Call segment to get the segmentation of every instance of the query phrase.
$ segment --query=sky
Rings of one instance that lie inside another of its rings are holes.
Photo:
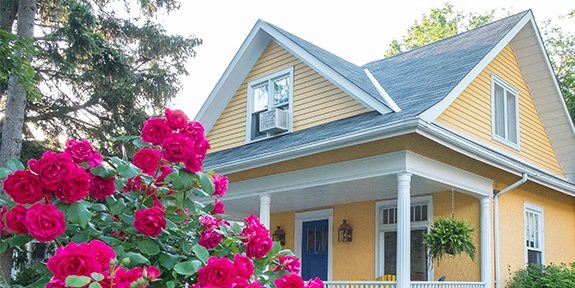
[[[203,39],[203,44],[196,48],[197,55],[186,64],[190,75],[181,78],[184,87],[170,106],[184,111],[190,118],[194,118],[224,72],[258,19],[267,21],[340,57],[358,65],[382,58],[390,43],[394,39],[401,40],[414,21],[418,21],[433,8],[441,8],[446,1],[453,5],[455,10],[467,13],[485,13],[496,8],[496,16],[518,13],[529,9],[533,11],[536,21],[539,25],[545,20],[554,19],[575,9],[575,2],[563,0],[484,0],[480,1],[458,0],[401,0],[397,1],[381,0],[293,0],[285,1],[263,0],[181,0],[181,9],[168,15],[163,15],[159,18],[169,34],[179,34],[186,37],[193,36]],[[555,25],[570,29],[575,32],[575,27],[564,27],[559,20],[554,20]]]

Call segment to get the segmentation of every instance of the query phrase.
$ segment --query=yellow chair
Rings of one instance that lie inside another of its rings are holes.
[[[379,281],[396,281],[396,275],[388,274],[381,276],[379,276],[374,280]],[[391,285],[387,284],[380,287],[387,288],[394,288],[397,286],[395,285]]]
[[[348,279],[350,280],[348,281],[363,281],[367,280],[365,278],[357,277],[353,277]],[[351,285],[352,288],[363,288],[364,285]]]

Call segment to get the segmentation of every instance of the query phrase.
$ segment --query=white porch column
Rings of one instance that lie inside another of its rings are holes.
[[[260,195],[260,210],[259,217],[260,221],[266,228],[270,229],[270,209],[271,197],[267,194],[265,193]]]
[[[397,256],[396,263],[397,267],[396,270],[397,288],[410,288],[410,261],[411,257],[410,252],[410,229],[410,189],[411,173],[403,172],[397,174],[398,187],[397,208]]]
[[[481,273],[481,281],[486,283],[486,288],[490,288],[493,287],[492,270],[492,266],[491,223],[491,197],[485,196],[480,199],[480,251]]]

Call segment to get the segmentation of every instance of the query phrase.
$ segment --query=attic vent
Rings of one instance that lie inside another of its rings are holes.
[[[263,133],[277,133],[284,132],[288,130],[288,111],[280,109],[273,109],[266,111],[259,113],[259,131]]]

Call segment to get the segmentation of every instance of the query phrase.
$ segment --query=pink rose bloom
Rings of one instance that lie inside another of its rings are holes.
[[[203,155],[195,153],[194,153],[190,155],[185,159],[184,160],[184,165],[186,169],[187,170],[193,173],[199,172],[202,171],[203,159]]]
[[[66,228],[66,224],[63,212],[57,210],[55,205],[51,204],[45,204],[37,203],[30,207],[29,207],[26,213],[25,222],[26,228],[32,237],[33,236],[38,242],[48,242],[52,241],[57,237],[63,234]]]
[[[53,277],[52,276],[50,280],[45,286],[45,288],[65,288],[70,287],[65,285],[65,281],[66,280]]]
[[[61,185],[61,189],[54,191],[54,195],[62,201],[70,204],[80,200],[84,198],[88,193],[90,185],[91,174],[83,168],[77,165],[76,168],[70,171],[70,179]]]
[[[219,201],[216,199],[214,203],[214,207],[212,211],[213,216],[214,215],[219,214],[225,214],[224,206],[225,208],[225,206],[223,202]]]
[[[191,121],[187,123],[188,124],[179,131],[187,137],[191,137],[204,138],[204,130],[205,132],[203,125],[199,122],[195,121]]]
[[[299,275],[295,274],[291,274],[289,275],[285,274],[280,278],[276,279],[274,282],[277,288],[304,288],[304,282],[302,278]]]
[[[187,125],[188,119],[187,115],[181,110],[177,109],[176,110],[172,110],[168,108],[166,108],[164,114],[166,121],[170,127],[171,128],[175,130],[183,128]]]
[[[218,228],[220,220],[210,215],[205,215],[207,216],[200,216],[199,218],[199,222],[207,229],[214,229]]]
[[[200,233],[200,238],[198,242],[199,245],[204,247],[207,249],[211,249],[215,248],[218,244],[220,244],[223,239],[222,235],[213,230],[205,230],[201,232]]]
[[[103,200],[108,196],[112,195],[115,191],[115,177],[105,179],[101,177],[96,175],[92,175],[90,183],[89,194],[97,199]]]
[[[28,231],[25,225],[25,221],[27,209],[22,205],[17,205],[10,210],[6,214],[6,226],[13,232],[20,234],[24,234]]]
[[[198,277],[198,283],[203,287],[211,286],[212,287],[231,288],[233,284],[237,274],[233,263],[229,259],[225,257],[219,258],[215,256],[211,256],[208,260],[207,265],[197,271]]]
[[[173,133],[162,142],[163,153],[162,156],[166,161],[173,162],[183,162],[188,156],[192,154],[193,150],[192,143],[183,135],[179,133]]]
[[[56,153],[52,151],[46,151],[43,155],[41,159],[37,161],[33,159],[28,162],[31,170],[39,175],[38,177],[43,188],[49,191],[54,191],[60,189],[61,185],[70,179],[71,179],[71,172],[77,168],[78,166],[69,154],[63,153]]]
[[[92,250],[92,255],[100,265],[100,271],[108,271],[110,268],[110,260],[116,258],[116,254],[114,250],[107,244],[99,240],[92,240],[88,243],[88,247]]]
[[[213,194],[213,196],[219,197],[223,197],[228,188],[228,183],[229,185],[228,179],[226,176],[212,175],[215,190]]]
[[[150,147],[146,148],[142,148],[135,153],[133,159],[132,163],[137,167],[141,169],[143,173],[154,176],[159,164],[161,151]]]
[[[273,271],[277,272],[281,271],[282,268],[292,274],[298,274],[300,270],[300,263],[298,258],[293,256],[287,255],[281,255],[279,259],[279,266]]]
[[[244,218],[244,220],[246,224],[246,226],[239,235],[240,236],[244,238],[243,241],[245,242],[249,242],[251,238],[257,236],[257,235],[264,236],[269,236],[269,230],[262,224],[261,223],[257,217],[252,214],[251,213],[248,217]]]
[[[324,288],[324,284],[320,278],[316,277],[314,279],[310,279],[305,285],[305,288]]]
[[[255,267],[250,258],[243,256],[237,253],[234,257],[234,266],[238,275],[239,276],[245,279],[250,279],[252,276],[254,272]]]
[[[134,226],[136,230],[145,235],[150,236],[156,236],[160,235],[162,231],[166,226],[165,212],[160,208],[154,205],[154,207],[136,211],[135,214]]]
[[[58,247],[54,256],[50,257],[46,265],[48,269],[52,272],[55,278],[60,279],[67,279],[65,278],[72,275],[83,276],[89,276],[93,272],[102,273],[101,264],[96,259],[91,248],[85,243],[78,244],[71,242],[64,246]]]
[[[13,173],[8,175],[3,182],[3,186],[6,192],[16,203],[21,204],[32,204],[38,202],[44,196],[42,187],[40,182],[36,175],[27,170],[18,170]]]
[[[262,235],[257,235],[250,239],[246,246],[246,255],[253,258],[258,259],[262,258],[271,250],[273,245],[273,241],[269,235],[261,236]]]
[[[160,168],[160,174],[156,179],[155,183],[158,184],[163,183],[167,175],[168,175],[174,172],[173,171],[169,165],[165,165]]]
[[[150,143],[154,145],[159,145],[172,133],[172,129],[168,125],[163,119],[159,118],[152,117],[145,121],[141,133],[141,137],[143,142]]]
[[[101,155],[97,151],[93,149],[90,143],[86,140],[79,141],[71,139],[67,139],[65,146],[66,145],[64,152],[71,156],[75,163],[79,164],[83,162],[87,162],[89,168],[93,168],[102,164],[103,159]]]

